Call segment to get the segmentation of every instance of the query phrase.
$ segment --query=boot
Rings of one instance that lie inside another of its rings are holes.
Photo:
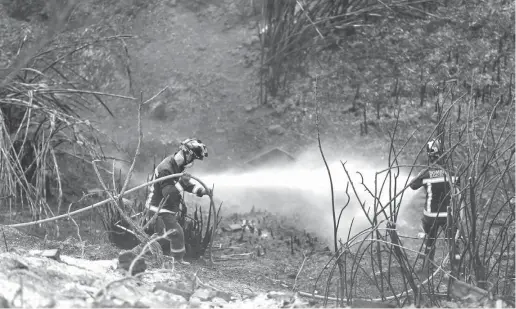
[[[185,247],[184,240],[184,236],[181,228],[178,226],[180,228],[175,228],[170,230],[169,238],[170,240],[170,255],[174,257],[175,261],[178,263],[187,265],[190,264],[183,259],[186,252]]]
[[[422,270],[431,272],[435,268],[433,262],[434,262],[435,248],[436,247],[425,247],[425,258],[423,263]]]

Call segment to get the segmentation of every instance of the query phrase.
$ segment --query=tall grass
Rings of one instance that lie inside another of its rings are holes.
[[[514,273],[515,261],[514,204],[515,188],[514,181],[515,165],[514,106],[502,106],[498,103],[486,114],[474,108],[474,98],[464,95],[452,102],[448,93],[441,96],[437,124],[425,139],[438,138],[445,142],[446,148],[441,165],[445,170],[460,177],[460,183],[453,185],[446,233],[441,234],[437,243],[436,263],[432,272],[422,272],[420,266],[424,257],[421,251],[423,240],[414,235],[402,235],[397,228],[400,211],[405,207],[418,208],[403,197],[409,180],[401,181],[400,171],[408,167],[413,178],[415,171],[426,167],[419,164],[425,158],[415,158],[413,164],[400,163],[400,155],[409,148],[420,147],[420,155],[425,156],[423,149],[425,142],[416,141],[415,136],[422,133],[414,132],[400,144],[399,118],[389,133],[390,139],[388,161],[385,169],[376,173],[374,186],[353,182],[343,162],[343,168],[348,176],[348,189],[359,202],[370,226],[340,244],[332,260],[333,268],[323,271],[326,281],[326,297],[334,292],[340,305],[358,298],[372,298],[376,301],[390,301],[402,306],[408,302],[433,306],[442,305],[443,296],[449,298],[458,297],[463,286],[477,287],[480,294],[484,293],[485,304],[497,297],[514,305]],[[466,119],[457,123],[454,112],[458,103],[468,107]],[[369,192],[373,203],[360,200],[359,190]],[[337,268],[343,268],[337,278],[332,272]],[[344,277],[345,284],[334,285],[333,281],[341,282]],[[503,113],[505,117],[494,117],[496,112]],[[422,215],[423,205],[419,206]]]
[[[113,116],[103,97],[112,96],[134,101],[131,97],[112,95],[99,90],[90,82],[99,76],[86,76],[72,68],[72,63],[77,59],[85,61],[78,53],[83,50],[104,45],[109,41],[120,39],[120,36],[104,38],[82,35],[66,31],[68,21],[76,6],[76,1],[70,0],[59,4],[55,1],[48,1],[50,16],[45,28],[40,36],[24,43],[8,67],[0,73],[0,209],[5,213],[23,212],[35,219],[51,216],[60,212],[63,199],[63,186],[67,179],[59,165],[62,160],[79,159],[81,163],[90,162],[104,157],[99,140],[99,133],[88,119],[83,118],[85,112],[97,110],[99,105]]]
[[[262,5],[262,18],[258,28],[261,45],[260,96],[261,103],[266,103],[269,96],[286,95],[288,82],[300,76],[308,76],[307,60],[320,55],[322,51],[330,49],[340,52],[345,52],[340,44],[340,40],[345,40],[350,36],[354,34],[357,28],[369,26],[378,16],[386,17],[393,14],[402,14],[406,11],[413,11],[413,8],[432,1],[379,1],[345,0],[332,1],[324,0],[309,1],[297,0],[263,0]]]

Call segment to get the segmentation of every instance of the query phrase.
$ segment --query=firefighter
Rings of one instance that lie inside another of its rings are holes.
[[[458,178],[451,173],[445,171],[441,164],[444,152],[441,142],[437,139],[433,139],[428,142],[426,146],[426,150],[428,157],[428,163],[429,167],[421,172],[411,181],[410,185],[411,189],[416,190],[423,188],[426,194],[425,202],[422,219],[422,226],[426,235],[425,248],[425,262],[423,267],[427,266],[429,261],[433,260],[435,253],[435,242],[440,228],[446,231],[447,215],[447,209],[451,204],[451,196],[452,188],[459,185]]]
[[[183,192],[187,192],[195,194],[200,197],[207,195],[211,195],[211,190],[207,189],[189,177],[183,176],[179,178],[168,179],[151,185],[150,190],[145,206],[149,211],[151,217],[158,211],[158,217],[154,224],[154,233],[161,235],[168,234],[166,238],[158,241],[162,248],[164,254],[173,256],[178,263],[189,264],[183,260],[185,253],[185,245],[183,229],[178,222],[180,214],[180,206]],[[207,147],[198,139],[190,138],[181,142],[178,151],[162,160],[155,169],[152,179],[157,179],[170,175],[184,172],[185,169],[193,166],[195,160],[202,160],[208,156]],[[161,209],[158,207],[163,203]]]

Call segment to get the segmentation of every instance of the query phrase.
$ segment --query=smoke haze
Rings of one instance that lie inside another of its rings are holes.
[[[331,207],[331,188],[327,170],[319,152],[311,151],[300,155],[295,163],[281,166],[274,166],[244,171],[230,171],[218,173],[192,173],[200,178],[209,187],[214,186],[214,196],[217,202],[223,202],[222,211],[224,215],[235,213],[249,212],[253,207],[258,210],[264,210],[284,216],[296,218],[299,229],[314,233],[325,240],[333,237],[333,221]],[[363,182],[374,194],[375,180],[375,174],[387,166],[386,160],[382,164],[371,158],[345,158],[345,165],[354,184],[361,202],[365,204],[366,209],[373,206],[373,198],[366,191],[358,172],[363,175]],[[362,230],[370,225],[350,184],[348,190],[350,201],[342,215],[339,236],[345,239],[352,219],[355,218],[351,235]],[[332,159],[328,163],[331,173],[334,189],[336,215],[347,202],[346,187],[349,181],[339,159]],[[407,220],[411,215],[402,208],[398,222],[398,227],[408,227]],[[387,181],[380,199],[384,203],[389,202],[388,183]],[[398,179],[398,190],[403,188],[408,175],[401,173]],[[411,199],[414,194],[409,188],[404,194],[404,204]],[[378,176],[378,188],[382,185],[385,173]],[[191,195],[186,199],[192,201],[207,202]]]

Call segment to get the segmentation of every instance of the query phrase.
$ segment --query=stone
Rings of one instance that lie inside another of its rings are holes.
[[[208,289],[202,288],[199,289],[195,290],[196,291],[192,294],[191,298],[197,298],[202,301],[206,301],[210,300],[217,295],[216,294],[214,291]]]
[[[175,295],[162,290],[159,290],[151,295],[147,295],[141,298],[136,302],[136,306],[140,305],[142,307],[158,308],[163,308],[168,307],[166,308],[175,307],[173,308],[184,306],[187,304],[187,300],[183,297],[179,295]]]
[[[255,106],[251,104],[247,104],[244,108],[246,112],[250,112],[254,110],[256,108]]]
[[[191,297],[189,301],[189,307],[192,308],[199,308],[201,306],[202,302],[198,297]]]
[[[220,291],[216,291],[215,294],[214,298],[218,298],[222,299],[227,302],[229,302],[233,299],[231,295],[228,293]]]
[[[157,101],[151,103],[149,110],[150,117],[153,119],[160,120],[167,120],[168,116],[166,105],[164,101]],[[172,113],[173,115],[173,110]]]
[[[287,131],[280,125],[272,125],[268,127],[268,131],[270,134],[277,135],[282,135]]]
[[[274,107],[274,115],[277,116],[281,116],[285,113],[289,106],[285,103],[280,103]]]
[[[259,44],[260,42],[260,38],[257,34],[253,34],[253,35],[248,36],[245,41],[244,45],[248,47],[250,47],[256,44]]]
[[[7,299],[0,295],[0,308],[9,308],[9,303]]]
[[[48,250],[31,250],[30,249],[29,254],[39,256],[49,258],[58,261],[60,261],[60,249],[50,249]]]
[[[222,307],[229,302],[227,302],[227,301],[222,298],[216,297],[215,297],[210,301],[214,304],[218,305]]]
[[[137,293],[136,289],[132,288],[129,287],[131,286],[125,285],[116,285],[112,287],[111,286],[108,292],[108,295],[133,306],[140,300],[142,295],[139,293]]]
[[[169,1],[165,1],[165,4],[170,7],[174,7],[177,6],[177,0],[167,0]]]
[[[156,283],[153,289],[154,294],[155,293],[159,291],[164,291],[168,293],[182,297],[186,300],[190,299],[193,293],[183,288],[171,286],[171,285],[160,283]]]
[[[130,266],[132,262],[136,257],[137,256],[134,252],[130,251],[126,251],[122,253],[121,253],[118,258],[118,267],[119,269],[123,269],[129,271]],[[145,261],[142,257],[136,261],[134,266],[133,267],[131,276],[132,275],[133,275],[143,272],[147,269],[147,266]]]
[[[222,227],[223,230],[225,231],[229,231],[233,232],[238,231],[242,229],[242,226],[239,224],[230,224],[226,227]]]
[[[0,258],[2,258],[2,262],[0,265],[0,270],[3,271],[9,271],[19,269],[29,269],[28,264],[20,258],[10,253],[2,253],[4,254],[0,254]]]

